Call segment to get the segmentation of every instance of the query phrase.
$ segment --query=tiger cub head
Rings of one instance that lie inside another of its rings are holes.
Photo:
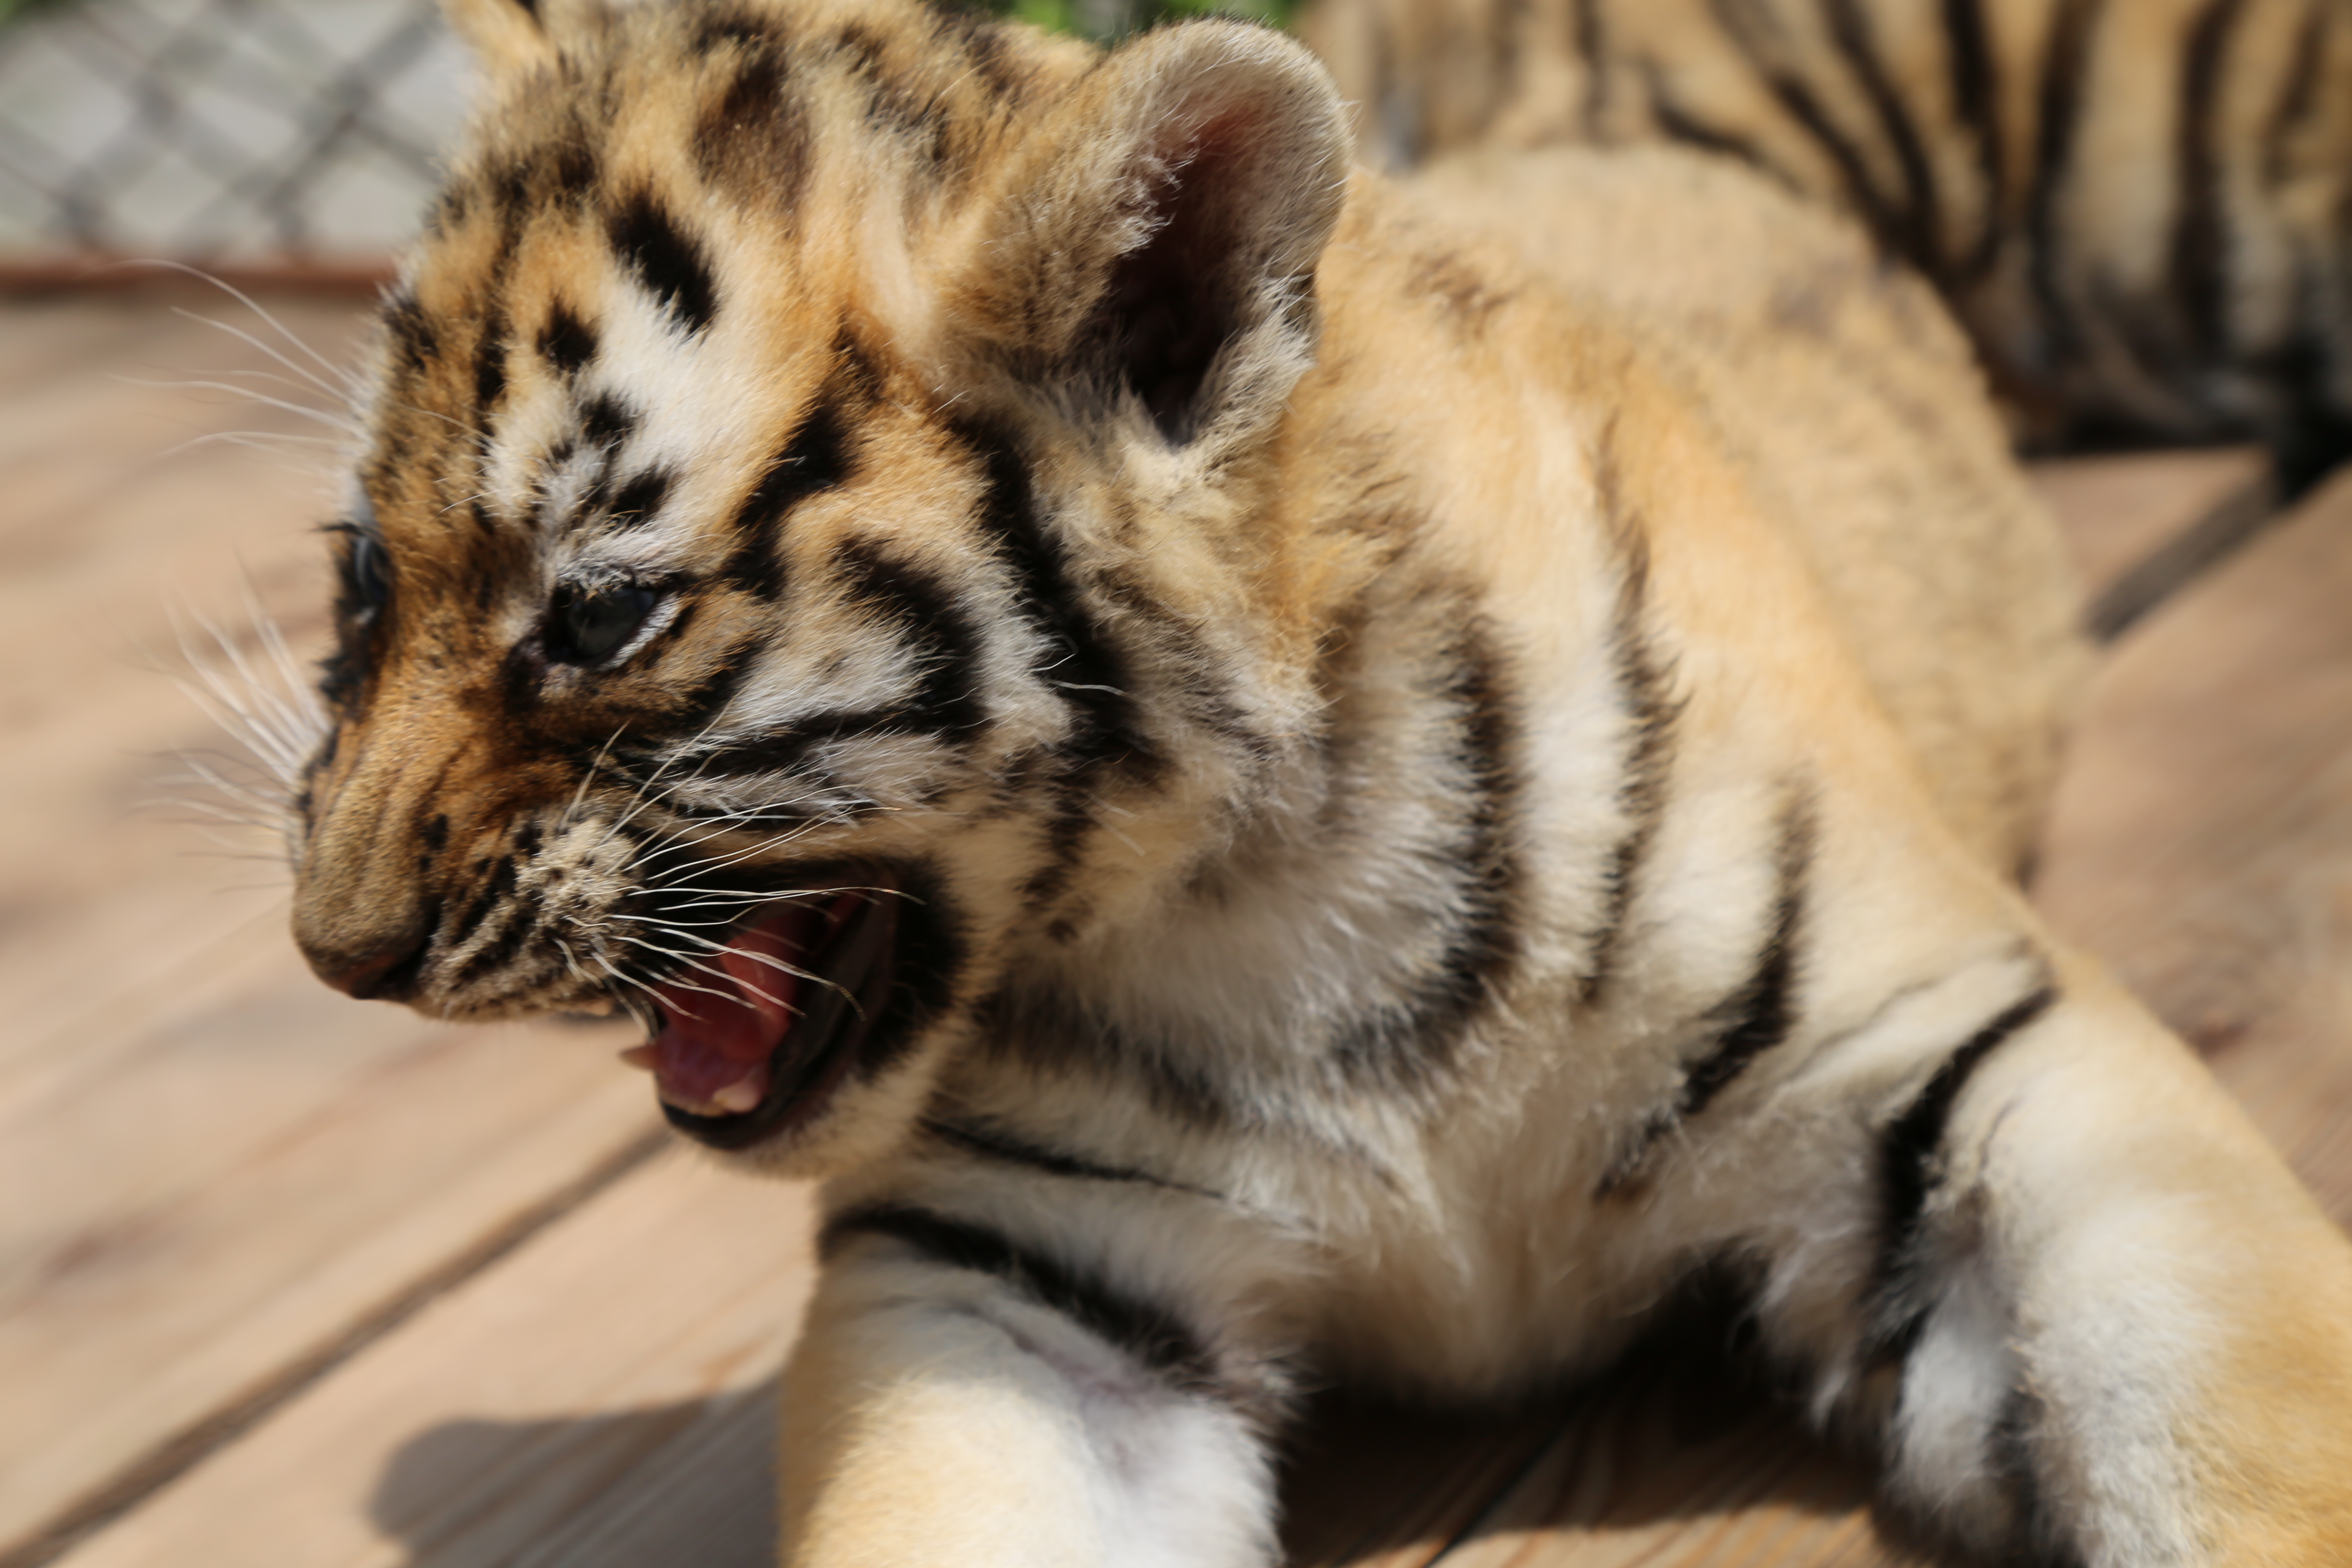
[[[1348,143],[1322,68],[1277,34],[1223,21],[1160,29],[1108,54],[914,0],[600,7],[555,0],[451,0],[487,74],[485,105],[383,315],[368,437],[336,542],[338,639],[321,682],[332,721],[295,802],[296,939],[318,973],[339,989],[465,1020],[619,1005],[641,1019],[667,1114],[698,1139],[788,1170],[828,1170],[897,1135],[990,994],[1025,964],[1070,952],[1212,847],[1218,803],[1234,800],[1308,700],[1270,676],[1282,593],[1256,531],[1288,398],[1317,349],[1316,267],[1339,209]]]

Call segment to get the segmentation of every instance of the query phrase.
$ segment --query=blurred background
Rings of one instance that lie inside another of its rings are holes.
[[[0,0],[0,279],[78,279],[104,259],[165,258],[258,280],[314,282],[378,278],[436,186],[434,155],[459,126],[471,89],[469,63],[429,0]],[[998,8],[1032,23],[1107,41],[1174,16],[1215,11],[1283,23],[1290,0],[1014,0]]]
[[[750,1565],[766,1561],[772,1377],[810,1279],[807,1194],[721,1177],[669,1147],[640,1079],[611,1065],[626,1036],[584,1025],[461,1031],[328,993],[290,950],[273,805],[248,758],[299,705],[324,629],[323,543],[370,307],[468,102],[468,67],[427,0],[0,0],[0,1565]],[[2352,1012],[2352,563],[2339,486],[2130,631],[2109,660],[2044,852],[2038,896],[2053,921],[2109,959],[2199,1045],[2340,1212],[2351,1192]],[[1863,1479],[1711,1369],[1643,1363],[1597,1396],[1447,1422],[1336,1405],[1300,1448],[1291,1543],[1296,1563],[1911,1563],[1867,1516]],[[2074,461],[2036,469],[2093,584],[2115,581],[2262,472],[2257,454],[2229,449]],[[1016,16],[1104,39],[1201,6],[1154,0],[1017,0]],[[1286,4],[1223,6],[1284,23]]]

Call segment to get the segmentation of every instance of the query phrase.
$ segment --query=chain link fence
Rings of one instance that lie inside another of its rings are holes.
[[[470,65],[430,0],[0,0],[0,275],[70,277],[105,258],[164,258],[236,271],[374,275],[413,228],[436,184],[436,155],[460,125],[472,87]],[[999,0],[999,8],[1037,24],[1109,39],[1171,16],[1218,9],[1275,22],[1286,20],[1290,0]]]
[[[0,22],[0,255],[20,265],[124,256],[163,257],[228,266],[377,267],[413,226],[435,184],[435,155],[460,121],[470,89],[469,66],[428,0],[50,0]]]

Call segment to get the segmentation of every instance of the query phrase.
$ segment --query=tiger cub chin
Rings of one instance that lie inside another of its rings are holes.
[[[1663,153],[1510,163],[1419,193],[1349,169],[1342,109],[1320,66],[1280,36],[1226,22],[1160,29],[1108,54],[912,0],[589,6],[452,0],[489,79],[488,102],[385,314],[370,437],[341,529],[332,717],[298,805],[296,938],[330,984],[467,1019],[618,1003],[672,1122],[752,1165],[829,1178],[824,1272],[783,1402],[783,1554],[803,1564],[1270,1564],[1276,1557],[1268,1454],[1301,1370],[1452,1394],[1500,1394],[1595,1366],[1701,1266],[1739,1280],[1760,1346],[1820,1420],[1876,1446],[1889,1500],[1966,1550],[2095,1564],[2340,1564],[2352,1558],[2352,1261],[2341,1238],[2191,1058],[2092,965],[2053,943],[2014,891],[2078,659],[2059,559],[1940,307],[1861,241],[1736,171]]]

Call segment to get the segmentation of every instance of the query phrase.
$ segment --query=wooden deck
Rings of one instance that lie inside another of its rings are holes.
[[[273,368],[236,339],[131,296],[0,305],[0,726],[7,760],[0,819],[0,1565],[748,1567],[766,1561],[774,1373],[811,1276],[806,1193],[727,1177],[666,1142],[641,1079],[610,1060],[625,1038],[600,1026],[461,1031],[331,994],[307,975],[283,933],[283,872],[268,860],[216,858],[181,809],[150,807],[176,749],[216,746],[208,721],[169,679],[206,619],[253,658],[250,598],[309,647],[320,631],[324,449],[166,448],[207,431],[328,432],[277,410],[125,383]],[[2352,487],[2336,486],[2177,595],[2118,643],[2103,674],[2043,854],[2037,895],[2059,929],[2104,955],[2195,1041],[2341,1218],[2352,1207]],[[1518,1411],[1427,1415],[1328,1396],[1300,1443],[1288,1488],[1294,1562],[1466,1568],[1766,1563],[1795,1568],[1923,1563],[1873,1522],[1863,1472],[1812,1443],[1713,1357],[1664,1344],[1594,1387]],[[2256,471],[2243,453],[2076,463],[2043,472],[2092,578],[2112,581]],[[352,338],[349,305],[272,302],[331,355]],[[266,332],[234,305],[210,300],[205,313]]]

